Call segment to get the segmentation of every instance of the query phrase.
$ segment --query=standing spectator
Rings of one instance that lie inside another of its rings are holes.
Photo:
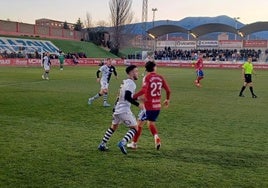
[[[76,66],[78,63],[78,59],[76,55],[72,55],[73,61]]]
[[[123,81],[120,88],[120,92],[115,105],[113,114],[113,118],[111,127],[109,127],[105,133],[103,138],[98,148],[100,151],[104,151],[108,150],[107,143],[108,142],[110,138],[117,129],[119,125],[119,124],[124,123],[129,129],[128,131],[123,138],[118,144],[118,146],[123,154],[127,154],[127,151],[125,147],[125,146],[129,140],[130,141],[137,131],[137,122],[135,117],[131,111],[131,104],[133,104],[143,110],[144,106],[143,104],[139,104],[137,101],[132,98],[133,94],[135,93],[136,85],[134,81],[138,79],[138,70],[136,66],[135,65],[131,65],[126,68],[126,72],[128,76],[128,78],[124,80]]]
[[[44,72],[42,76],[42,80],[43,79],[49,80],[49,75],[51,64],[49,54],[49,52],[47,52],[43,58],[42,63],[43,69],[44,67]]]
[[[157,69],[156,65],[154,61],[148,61],[145,66],[146,72],[147,70],[147,75],[144,77],[142,87],[140,91],[133,96],[134,99],[138,98],[143,95],[144,96],[144,100],[145,112],[144,110],[140,112],[139,116],[138,127],[138,131],[133,138],[133,142],[132,142],[126,146],[135,149],[137,148],[137,143],[142,131],[142,128],[145,121],[149,122],[148,123],[148,126],[154,138],[155,144],[156,149],[159,150],[161,145],[161,143],[160,139],[158,135],[158,131],[156,127],[156,123],[157,118],[160,113],[161,105],[161,93],[162,87],[166,92],[166,98],[164,102],[164,106],[168,107],[170,98],[170,94],[171,92],[169,87],[167,83],[164,78],[160,75],[156,73],[156,69]]]
[[[244,97],[243,92],[248,85],[250,90],[250,91],[252,95],[252,98],[256,98],[258,97],[254,94],[253,89],[252,76],[253,72],[255,74],[254,68],[252,62],[252,58],[250,55],[248,58],[248,61],[243,64],[242,67],[242,76],[244,81],[243,85],[239,94],[240,97]]]
[[[107,103],[108,93],[109,82],[112,74],[113,72],[117,79],[117,75],[116,68],[112,65],[112,61],[109,57],[105,63],[105,65],[101,66],[98,70],[96,74],[97,76],[97,82],[100,82],[101,88],[99,92],[94,96],[88,99],[88,103],[90,106],[93,102],[95,100],[102,96],[103,96],[103,105],[104,107],[108,107],[111,105]],[[101,74],[101,80],[100,77],[100,72]]]
[[[60,70],[63,70],[64,61],[65,59],[64,55],[61,50],[60,52],[59,50],[59,56],[58,57],[60,65]]]
[[[197,61],[194,66],[196,71],[196,77],[195,84],[197,87],[201,87],[200,79],[201,81],[204,77],[204,73],[202,69],[203,69],[203,57],[202,53],[199,53]]]

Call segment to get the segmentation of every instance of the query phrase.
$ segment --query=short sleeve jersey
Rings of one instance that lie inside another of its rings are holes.
[[[60,54],[58,57],[58,58],[61,64],[62,62],[63,64],[65,57],[64,59],[64,55]]]
[[[136,85],[134,81],[131,79],[125,79],[127,80],[123,80],[123,82],[120,87],[120,90],[119,95],[117,99],[117,101],[114,108],[114,114],[121,114],[126,112],[130,112],[131,111],[130,106],[131,108],[131,103],[126,100],[125,99],[125,93],[126,91],[130,91],[132,94],[132,95],[134,94],[136,89]]]
[[[198,70],[202,70],[203,66],[203,59],[201,58],[199,58],[195,64],[195,69]]]
[[[44,56],[43,61],[44,66],[49,67],[50,65],[49,57],[48,56]]]
[[[104,65],[100,67],[99,70],[100,72],[101,70],[102,74],[101,80],[105,82],[109,83],[112,73],[115,72],[115,68],[114,66],[110,66],[110,67],[106,65]]]
[[[253,64],[248,62],[245,62],[242,67],[245,71],[245,74],[252,74],[253,70]]]
[[[143,78],[142,91],[137,93],[137,97],[135,94],[134,98],[138,97],[140,95],[144,94],[145,98],[145,102],[144,103],[146,110],[160,110],[161,108],[161,91],[163,87],[168,93],[170,93],[170,89],[164,78],[160,75],[156,73],[149,73]],[[169,96],[166,97],[169,99]]]

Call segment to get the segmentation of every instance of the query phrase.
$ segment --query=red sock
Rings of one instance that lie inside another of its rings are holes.
[[[198,77],[197,81],[198,79],[198,84],[199,82],[199,81],[203,79],[203,77]]]
[[[136,134],[135,134],[133,138],[133,142],[135,142],[135,144],[138,140],[142,132],[142,128],[144,127],[138,126],[138,130]]]
[[[153,136],[157,134],[158,134],[157,128],[156,127],[154,123],[155,122],[150,122],[149,124],[149,128]]]

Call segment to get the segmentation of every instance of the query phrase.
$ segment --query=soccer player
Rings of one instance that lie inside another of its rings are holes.
[[[51,63],[50,61],[49,52],[45,53],[45,54],[42,61],[42,65],[44,69],[44,74],[43,72],[42,79],[50,80],[49,79],[49,75]]]
[[[65,58],[64,59],[64,55],[61,50],[60,52],[59,50],[59,56],[58,57],[60,65],[60,70],[63,70],[63,66]]]
[[[131,65],[126,68],[126,72],[128,76],[128,78],[124,80],[123,81],[120,88],[120,92],[115,105],[113,114],[113,118],[111,127],[107,129],[103,138],[102,141],[98,147],[99,151],[104,151],[108,150],[107,143],[110,138],[117,129],[119,125],[119,124],[124,123],[129,129],[128,131],[123,138],[118,144],[118,146],[123,154],[127,154],[127,150],[126,150],[125,146],[132,138],[136,133],[138,128],[136,119],[132,112],[130,108],[132,104],[140,108],[140,109],[144,109],[144,105],[142,103],[138,103],[137,101],[132,98],[133,94],[135,93],[136,85],[134,81],[138,79],[138,70],[136,66],[135,65]]]
[[[197,87],[201,87],[200,79],[201,81],[204,77],[204,73],[202,69],[203,69],[203,59],[202,55],[203,56],[201,52],[200,54],[199,52],[197,61],[194,65],[194,67],[196,71],[196,75],[197,75],[196,77],[195,84]]]
[[[149,126],[150,131],[154,138],[155,144],[156,149],[159,150],[161,145],[161,143],[160,139],[158,135],[158,131],[156,127],[156,123],[155,123],[160,112],[161,106],[161,96],[162,96],[161,92],[162,88],[165,90],[166,94],[166,98],[164,101],[164,106],[168,107],[169,106],[170,98],[171,91],[167,83],[164,78],[160,75],[156,73],[156,69],[157,69],[156,65],[154,61],[148,61],[145,66],[145,68],[147,72],[146,76],[143,78],[143,82],[141,90],[134,95],[133,98],[136,99],[144,97],[143,99],[144,101],[145,111],[140,111],[138,121],[138,130],[137,134],[133,137],[133,141],[127,145],[129,147],[135,149],[137,148],[137,143],[142,131],[143,125],[146,121],[147,119],[148,128]]]
[[[105,64],[106,65],[101,66],[98,70],[96,74],[97,76],[97,82],[100,82],[101,88],[99,92],[94,96],[88,99],[88,103],[90,106],[93,102],[95,100],[102,96],[103,96],[103,105],[104,107],[108,107],[111,105],[107,103],[108,93],[109,82],[112,74],[113,72],[117,79],[117,74],[116,69],[112,64],[112,62],[110,58],[108,58]],[[101,74],[101,80],[100,77],[100,72]]]
[[[249,56],[248,59],[248,61],[243,64],[242,67],[242,77],[244,81],[244,82],[239,94],[240,97],[244,97],[243,92],[248,85],[250,90],[250,91],[252,95],[252,98],[256,98],[258,97],[254,94],[253,89],[252,76],[253,72],[255,74],[254,68],[252,62],[252,57]]]

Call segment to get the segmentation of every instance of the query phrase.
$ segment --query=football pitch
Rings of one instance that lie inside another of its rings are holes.
[[[154,147],[154,140],[146,126],[143,130],[137,151],[128,149],[128,155],[123,155],[116,145],[128,129],[121,125],[108,144],[109,152],[99,152],[97,148],[106,130],[110,125],[112,116],[112,107],[106,108],[102,106],[102,98],[88,106],[87,99],[97,93],[100,87],[96,80],[97,67],[66,67],[62,72],[56,66],[52,69],[49,81],[40,79],[43,71],[41,67],[29,68],[7,67],[0,67],[0,187],[118,187],[236,187],[268,187],[268,92],[267,87],[268,71],[257,71],[258,75],[253,78],[255,92],[258,98],[252,99],[248,88],[244,91],[245,98],[238,97],[242,82],[241,70],[233,70],[205,69],[205,78],[202,82],[202,88],[196,88],[193,83],[195,76],[194,69],[164,68],[159,67],[157,71],[166,77],[172,91],[170,108],[162,110],[158,119],[157,125],[162,144],[158,152]],[[119,76],[118,80],[112,77],[110,85],[110,91],[108,100],[110,104],[114,104],[122,78],[126,78],[124,67],[117,67]],[[140,79],[137,82],[137,89],[140,88],[144,68],[140,67]],[[138,113],[138,109],[133,105],[133,112]]]

